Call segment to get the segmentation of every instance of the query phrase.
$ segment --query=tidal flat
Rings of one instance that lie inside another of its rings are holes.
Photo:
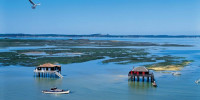
[[[79,39],[68,39],[64,40],[62,39],[52,40],[48,40],[22,39],[0,39],[0,48],[19,47],[28,48],[30,49],[15,49],[7,51],[0,51],[0,62],[3,66],[18,65],[30,67],[38,66],[38,65],[46,63],[60,64],[64,64],[79,63],[90,61],[92,60],[103,59],[101,63],[104,64],[110,63],[121,64],[129,64],[146,63],[142,65],[150,68],[148,69],[157,70],[179,70],[183,67],[189,64],[193,60],[188,60],[183,57],[176,56],[172,55],[156,55],[151,53],[151,49],[147,47],[151,47],[192,47],[193,45],[178,44],[170,43],[164,43],[142,42],[136,42],[132,41],[132,42],[112,40],[101,40]]]
[[[35,38],[33,37],[26,37],[22,38],[0,39],[0,89],[0,100],[13,100],[17,99],[22,100],[35,100],[39,99],[44,100],[81,100],[130,100],[134,99],[143,100],[180,100],[186,100],[190,99],[195,100],[199,100],[200,85],[195,83],[194,81],[200,78],[199,75],[200,71],[199,62],[200,51],[199,38],[169,38],[165,39],[161,38],[83,38],[74,38],[72,39],[64,37],[58,38],[54,37],[50,38],[40,37]],[[154,73],[158,87],[154,88],[150,82],[136,82],[128,81],[128,73],[133,67],[142,66],[147,66],[149,69],[154,68],[163,68],[175,65],[176,68],[180,68],[180,76],[173,76],[172,73],[178,71],[166,69],[163,69],[167,71],[150,71]],[[61,79],[39,78],[34,77],[33,69],[39,65],[48,62],[62,66],[62,75],[65,77]],[[44,94],[40,91],[56,87],[63,89],[67,89],[71,90],[71,93],[67,95],[50,95]],[[49,41],[55,41],[50,43]],[[138,44],[146,44],[144,45],[140,45]],[[116,44],[112,42],[117,42]],[[86,42],[81,41],[88,41]]]

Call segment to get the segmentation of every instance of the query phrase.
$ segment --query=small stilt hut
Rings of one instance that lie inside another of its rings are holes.
[[[147,81],[148,83],[151,77],[151,82],[154,82],[155,81],[153,73],[150,73],[148,69],[144,67],[135,67],[137,68],[133,68],[128,74],[130,80],[133,81],[137,81],[135,80],[140,81],[140,78],[142,78],[143,83],[144,81],[144,79],[147,78]]]
[[[40,65],[35,68],[34,72],[34,76],[38,77],[53,78],[57,78],[58,77],[63,78],[63,76],[61,74],[61,66],[60,65],[56,65],[49,63],[45,63],[47,64]]]

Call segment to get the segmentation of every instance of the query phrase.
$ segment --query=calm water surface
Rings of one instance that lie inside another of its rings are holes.
[[[127,38],[129,39],[119,38],[113,39],[109,39],[112,40],[133,41],[144,42],[167,43],[189,44],[196,45],[193,47],[184,47],[180,48],[172,47],[168,48],[160,47],[144,47],[150,49],[153,54],[162,55],[173,55],[187,57],[186,59],[194,60],[194,62],[187,66],[181,71],[182,75],[180,76],[173,76],[169,73],[155,72],[155,78],[157,82],[158,86],[157,88],[152,87],[151,83],[133,82],[128,82],[127,74],[132,68],[133,64],[122,65],[112,64],[102,64],[101,60],[97,60],[81,63],[62,65],[62,73],[65,77],[62,79],[53,79],[37,78],[33,77],[33,67],[13,66],[0,66],[0,100],[56,100],[119,100],[131,100],[135,99],[142,100],[187,100],[200,100],[200,85],[194,83],[195,80],[200,78],[200,52],[199,48],[200,44],[200,39],[196,38],[177,38],[163,39],[155,38],[157,39],[147,38],[133,38],[135,39]],[[55,86],[64,89],[70,89],[72,93],[61,95],[49,95],[41,93],[42,90],[48,89]],[[134,64],[134,66],[140,65],[142,64]],[[2,47],[0,51],[4,49]]]

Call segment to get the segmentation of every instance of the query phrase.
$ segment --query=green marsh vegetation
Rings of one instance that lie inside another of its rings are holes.
[[[102,59],[103,59],[102,63],[104,64],[111,63],[121,64],[140,63],[152,63],[144,66],[151,68],[163,66],[164,67],[171,65],[177,65],[178,67],[182,66],[182,67],[187,65],[190,61],[182,57],[178,57],[169,55],[160,56],[151,54],[150,50],[146,48],[136,48],[141,46],[145,46],[178,47],[190,47],[191,45],[168,44],[159,44],[148,42],[131,42],[121,41],[99,40],[77,39],[76,40],[72,39],[64,40],[42,40],[22,39],[0,39],[0,46],[1,48],[12,47],[27,47],[25,48],[36,46],[40,46],[42,47],[47,46],[44,48],[36,48],[17,50],[13,50],[4,52],[0,52],[0,63],[4,66],[14,65],[31,66],[37,66],[44,63],[55,63],[62,64],[79,63],[93,60]],[[130,46],[134,46],[135,47],[130,47]],[[51,46],[53,47],[48,47]]]

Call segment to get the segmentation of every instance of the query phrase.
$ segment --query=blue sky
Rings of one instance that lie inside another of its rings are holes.
[[[33,0],[35,3],[40,2],[42,6],[38,6],[35,10],[31,9],[31,6],[28,0],[0,0],[0,33],[13,33],[48,34],[92,34],[96,33],[109,34],[122,34],[139,35],[152,34],[156,35],[160,34],[177,35],[183,34],[184,35],[200,35],[200,0]]]

